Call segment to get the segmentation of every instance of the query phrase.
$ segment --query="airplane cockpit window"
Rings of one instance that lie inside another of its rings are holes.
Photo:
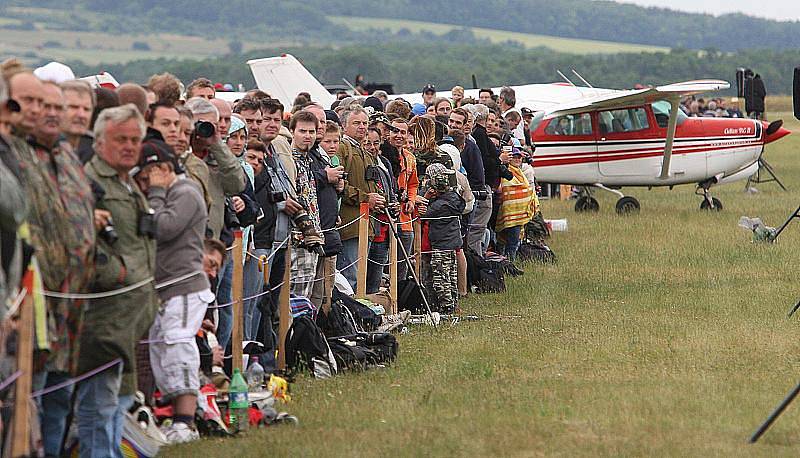
[[[591,115],[588,113],[574,114],[561,116],[551,120],[545,129],[545,133],[549,135],[578,136],[583,135],[592,135],[592,130]]]
[[[599,112],[599,125],[601,133],[605,134],[610,133],[619,133],[632,132],[644,130],[649,128],[649,124],[645,108],[628,108],[623,109]]]
[[[660,100],[652,104],[653,111],[658,125],[661,128],[667,128],[669,120],[671,104],[665,100]],[[678,110],[677,115],[677,125],[681,124],[687,119],[687,115],[682,110]]]

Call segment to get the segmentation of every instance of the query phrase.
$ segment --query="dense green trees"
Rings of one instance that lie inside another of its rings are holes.
[[[733,83],[736,67],[748,66],[762,75],[770,94],[790,94],[793,67],[800,62],[800,50],[774,51],[748,51],[734,54],[715,51],[693,51],[676,49],[668,53],[652,53],[580,56],[553,52],[545,49],[528,50],[513,46],[481,44],[452,45],[408,42],[400,44],[353,45],[342,47],[313,47],[272,49],[199,61],[165,59],[137,61],[125,64],[89,66],[78,63],[73,64],[77,74],[90,74],[103,69],[113,73],[118,80],[144,82],[153,73],[168,71],[187,81],[201,74],[216,81],[243,83],[248,87],[255,85],[245,60],[290,52],[300,59],[322,83],[341,84],[341,77],[352,81],[356,74],[364,74],[368,81],[394,83],[396,92],[418,91],[429,81],[440,87],[448,88],[456,84],[471,88],[471,75],[475,74],[480,85],[520,84],[559,81],[556,70],[567,72],[573,67],[595,86],[614,88],[629,88],[636,84],[662,84],[700,78],[721,78]]]
[[[159,0],[78,0],[66,3],[49,0],[0,0],[0,12],[10,6],[55,8],[70,11],[65,16],[70,24],[80,25],[82,17],[84,24],[96,29],[119,32],[170,31],[188,34],[212,34],[230,39],[239,38],[246,33],[258,33],[270,38],[289,36],[296,42],[309,42],[317,40],[340,41],[354,35],[331,23],[325,15],[344,15],[409,19],[557,36],[697,49],[713,48],[730,51],[758,48],[779,49],[800,48],[800,22],[780,22],[737,14],[718,16],[685,13],[605,1],[581,0],[385,0],[377,4],[372,0],[307,0],[301,1],[259,0],[228,0],[223,3],[212,0],[177,0],[166,2]],[[27,9],[21,19],[32,20],[37,15]],[[87,24],[85,12],[91,12],[91,21]]]

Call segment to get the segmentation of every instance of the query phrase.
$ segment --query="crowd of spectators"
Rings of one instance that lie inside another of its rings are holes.
[[[710,99],[698,98],[694,96],[690,96],[684,98],[681,102],[681,108],[685,114],[691,117],[711,117],[734,118],[743,118],[744,116],[740,108],[740,103],[739,98],[734,97],[729,100],[719,97]]]
[[[319,306],[328,299],[321,278],[335,267],[356,290],[361,205],[368,205],[370,221],[366,291],[373,294],[387,285],[390,222],[396,221],[401,252],[414,253],[414,220],[422,220],[422,270],[435,310],[443,314],[459,313],[459,299],[468,293],[465,250],[482,258],[495,251],[514,261],[525,227],[539,212],[531,163],[530,110],[517,107],[514,89],[481,89],[478,100],[464,98],[463,88],[453,87],[452,98],[439,97],[432,83],[422,89],[424,103],[412,104],[379,91],[368,97],[343,95],[331,106],[322,106],[303,92],[290,108],[261,90],[251,90],[233,104],[214,96],[219,88],[203,77],[185,85],[169,73],[154,75],[145,86],[129,83],[112,90],[77,81],[42,80],[16,60],[3,63],[0,91],[0,164],[2,260],[0,296],[4,321],[15,318],[12,305],[20,296],[22,274],[29,266],[38,284],[34,389],[53,387],[78,374],[99,371],[76,386],[73,410],[71,386],[38,398],[43,452],[48,456],[59,456],[71,411],[74,415],[82,457],[120,456],[123,417],[140,390],[150,403],[155,389],[174,411],[164,435],[174,443],[198,438],[193,418],[202,379],[214,377],[230,349],[232,326],[233,231],[243,230],[244,311],[244,337],[274,351],[278,296],[283,287]],[[398,274],[401,280],[411,273],[401,258]],[[282,285],[285,269],[291,270],[291,285]]]

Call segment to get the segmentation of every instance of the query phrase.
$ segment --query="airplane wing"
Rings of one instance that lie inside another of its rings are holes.
[[[672,150],[677,123],[677,114],[681,97],[713,91],[729,89],[730,83],[720,80],[696,80],[645,89],[617,91],[552,106],[545,113],[545,118],[551,118],[571,114],[584,113],[588,111],[598,111],[652,103],[659,100],[666,100],[670,102],[671,106],[661,170],[659,178],[664,179],[670,177],[670,166]]]
[[[308,92],[313,100],[327,108],[336,100],[335,96],[331,95],[317,79],[290,53],[274,57],[251,60],[247,62],[250,67],[258,88],[268,93],[273,97],[281,101],[287,110],[291,109],[295,97],[301,92]]]

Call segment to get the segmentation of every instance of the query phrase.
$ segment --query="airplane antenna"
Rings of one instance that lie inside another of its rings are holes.
[[[559,75],[567,82],[572,86],[575,87],[577,87],[572,81],[563,74],[560,70],[556,70],[558,74]]]
[[[342,78],[342,81],[354,91],[355,95],[360,95],[356,89],[346,78]]]
[[[578,77],[584,84],[590,88],[594,89],[594,87],[585,79],[574,69],[571,69],[572,73]]]

